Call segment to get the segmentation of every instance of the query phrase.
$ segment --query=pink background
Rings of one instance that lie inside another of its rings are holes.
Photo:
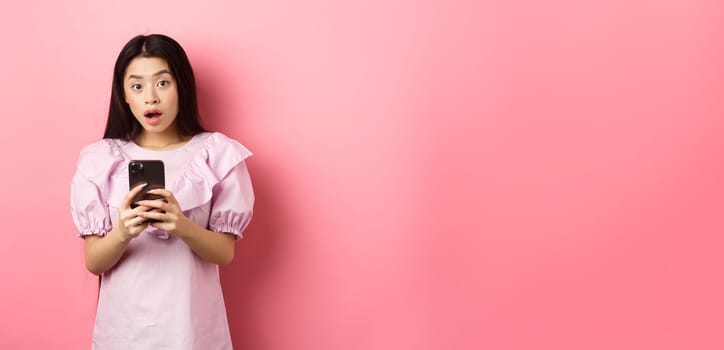
[[[234,342],[237,349],[724,349],[723,219],[724,79],[724,8],[719,1],[666,0],[566,1],[228,1],[127,1],[18,2],[0,5],[2,135],[0,142],[2,196],[0,255],[0,349],[85,349],[90,344],[97,282],[83,267],[82,241],[76,238],[69,212],[69,184],[80,147],[101,137],[106,117],[113,61],[123,44],[135,34],[161,32],[175,37],[187,50],[196,71],[205,125],[239,139],[257,154],[249,162],[257,193],[256,217],[237,249],[236,261],[221,270]]]

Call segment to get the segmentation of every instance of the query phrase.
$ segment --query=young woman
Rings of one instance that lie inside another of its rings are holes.
[[[80,236],[84,238],[86,264],[89,271],[102,277],[93,337],[93,349],[231,349],[231,342],[217,266],[232,262],[235,243],[251,219],[254,196],[245,161],[251,154],[244,146],[220,133],[206,132],[199,123],[194,76],[186,54],[177,42],[165,35],[136,36],[124,46],[115,63],[108,120],[103,139],[87,146],[80,153],[77,169],[71,184],[71,212]],[[149,191],[163,199],[133,201],[134,196],[143,190],[143,184],[129,190],[128,162],[135,159],[164,161],[166,188]]]

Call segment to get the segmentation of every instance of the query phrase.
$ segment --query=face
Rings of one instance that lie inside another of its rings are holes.
[[[125,100],[128,104],[134,116],[143,127],[144,132],[164,134],[177,132],[175,121],[178,113],[178,93],[175,79],[171,73],[166,60],[154,57],[137,57],[131,61],[127,68],[124,77],[124,88]]]

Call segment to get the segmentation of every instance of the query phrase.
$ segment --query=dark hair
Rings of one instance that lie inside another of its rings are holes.
[[[109,111],[104,138],[114,138],[128,140],[135,138],[143,130],[141,125],[134,117],[125,99],[123,82],[126,69],[132,60],[138,57],[153,57],[165,59],[176,82],[178,94],[178,114],[176,118],[177,127],[181,136],[191,136],[206,131],[200,124],[196,93],[194,74],[187,56],[180,44],[170,37],[160,34],[140,35],[133,38],[124,46],[115,62]]]

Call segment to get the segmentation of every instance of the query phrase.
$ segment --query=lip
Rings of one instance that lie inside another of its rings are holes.
[[[144,112],[144,117],[148,117],[147,118],[152,115],[157,116],[161,116],[162,114],[160,110],[156,109],[150,109],[145,111]]]

